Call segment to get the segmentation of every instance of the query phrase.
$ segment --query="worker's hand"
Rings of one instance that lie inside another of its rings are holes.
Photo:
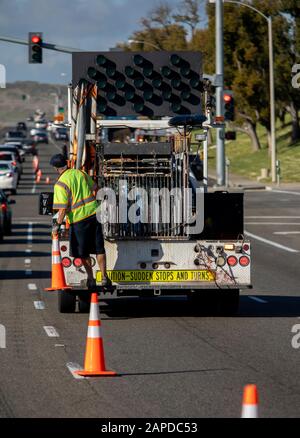
[[[52,230],[52,234],[55,236],[57,236],[59,232],[60,228],[60,224],[55,223],[54,225],[53,223]]]

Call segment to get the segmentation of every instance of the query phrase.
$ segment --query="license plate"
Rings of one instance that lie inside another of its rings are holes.
[[[186,283],[195,282],[210,282],[215,281],[215,273],[207,270],[172,270],[168,271],[138,270],[110,270],[112,271],[107,271],[108,275],[112,282],[117,283],[177,283],[188,282]],[[96,277],[96,282],[100,283],[102,279],[102,273],[97,270]]]

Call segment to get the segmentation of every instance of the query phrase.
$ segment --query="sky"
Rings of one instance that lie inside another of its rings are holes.
[[[0,0],[0,35],[28,40],[28,32],[43,32],[43,42],[55,43],[59,45],[91,51],[104,51],[115,46],[119,42],[127,41],[133,32],[140,29],[140,18],[146,16],[149,11],[159,4],[161,0],[22,0]],[[27,46],[18,45],[0,41],[0,63],[6,67],[6,82],[13,82],[23,80],[31,80],[46,83],[53,83],[68,84],[71,79],[71,55],[45,50],[43,52],[43,65],[28,64],[28,50]],[[179,4],[181,0],[168,0],[169,4],[174,7]]]

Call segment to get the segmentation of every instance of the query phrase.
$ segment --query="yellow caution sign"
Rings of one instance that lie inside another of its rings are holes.
[[[215,275],[214,271],[204,270],[133,270],[111,270],[107,271],[108,275],[112,282],[117,283],[161,283],[204,282],[210,282],[215,281]],[[100,283],[102,279],[102,275],[100,271],[97,271],[96,278],[96,282]]]

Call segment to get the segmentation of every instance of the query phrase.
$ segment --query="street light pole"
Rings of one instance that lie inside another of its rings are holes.
[[[128,41],[129,44],[134,43],[146,45],[152,46],[154,48],[159,51],[161,51],[161,49],[156,45],[152,43],[146,41],[130,39]]]
[[[275,94],[274,67],[274,58],[273,39],[272,18],[271,16],[267,16],[259,10],[253,6],[247,3],[242,2],[237,0],[223,0],[223,2],[235,4],[247,7],[260,15],[267,21],[268,25],[268,34],[269,56],[269,66],[270,88],[270,115],[271,137],[271,170],[272,182],[276,182],[276,162],[277,158],[276,137],[276,117]],[[219,0],[209,0],[210,3],[215,3]]]
[[[218,84],[216,87],[216,116],[224,116],[223,94],[224,88],[224,19],[223,0],[216,0],[216,73],[218,77]],[[225,184],[225,142],[224,127],[216,129],[216,159],[217,183],[220,187]]]
[[[269,46],[269,62],[270,74],[269,72],[270,80],[270,96],[271,128],[271,170],[272,182],[276,182],[277,177],[276,166],[277,157],[276,142],[276,119],[275,96],[275,92],[274,69],[274,56],[273,43],[272,20],[271,15],[268,19],[268,24]]]

